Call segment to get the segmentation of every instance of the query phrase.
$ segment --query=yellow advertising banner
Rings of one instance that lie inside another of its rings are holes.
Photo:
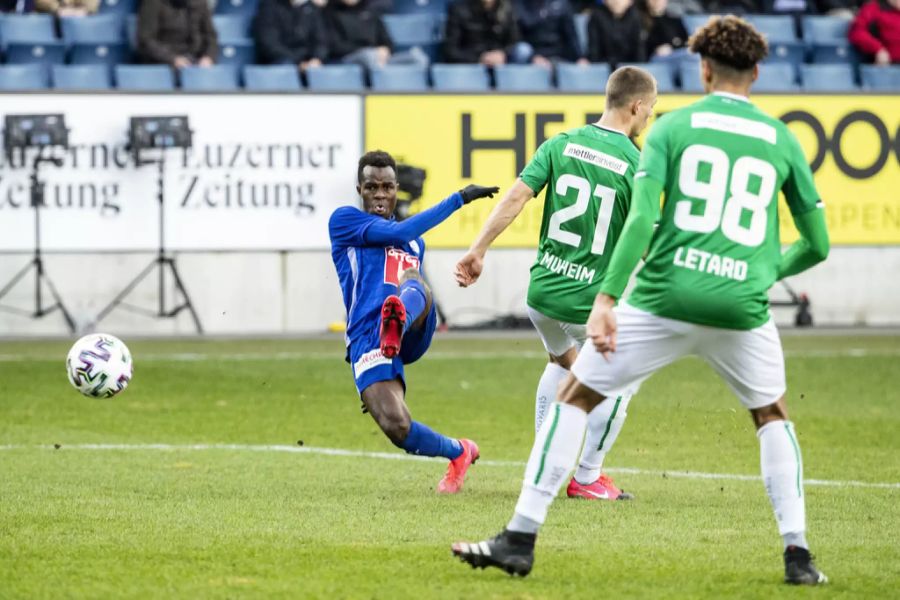
[[[386,149],[400,162],[425,169],[427,174],[423,197],[413,210],[422,210],[468,184],[498,185],[507,190],[542,141],[558,133],[596,120],[603,109],[602,96],[570,95],[453,96],[431,95],[426,96],[368,96],[366,103],[366,149]],[[833,244],[855,245],[900,244],[900,96],[846,96],[788,95],[782,96],[754,96],[753,100],[761,109],[784,120],[797,136],[814,171],[818,190],[825,202]],[[497,199],[469,205],[426,236],[431,247],[464,248],[473,240]],[[525,212],[496,242],[497,247],[535,247],[542,217],[542,195],[527,205]],[[699,96],[660,96],[656,115],[693,103]],[[782,241],[789,244],[797,235],[782,200]]]

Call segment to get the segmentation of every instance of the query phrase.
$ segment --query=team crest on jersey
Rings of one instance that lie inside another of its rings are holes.
[[[408,269],[414,269],[419,270],[420,264],[420,259],[416,256],[399,249],[389,247],[385,249],[384,283],[399,286],[401,274]]]

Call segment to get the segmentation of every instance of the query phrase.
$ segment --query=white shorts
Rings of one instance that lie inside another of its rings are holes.
[[[585,343],[571,371],[581,383],[607,397],[614,397],[629,391],[635,394],[640,384],[656,371],[686,355],[698,355],[712,366],[748,410],[772,404],[782,397],[786,389],[784,358],[778,331],[773,321],[751,330],[733,330],[703,326],[656,316],[623,303],[615,309],[618,329],[616,352],[608,354],[609,360],[604,359],[589,341]]]
[[[529,306],[526,311],[539,335],[547,352],[556,357],[562,356],[571,348],[580,348],[586,340],[586,325],[560,321],[547,316]]]

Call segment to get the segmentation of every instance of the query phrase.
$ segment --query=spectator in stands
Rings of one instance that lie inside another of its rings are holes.
[[[860,51],[877,65],[885,66],[900,63],[900,0],[872,0],[861,7],[848,32],[849,41]]]
[[[644,34],[639,13],[633,4],[633,0],[606,0],[604,4],[594,9],[588,24],[588,57],[591,62],[608,62],[612,68],[619,64],[645,62],[647,57],[644,45]]]
[[[53,14],[59,17],[67,17],[84,16],[97,12],[99,5],[99,0],[34,0],[35,8],[38,12],[48,13]]]
[[[533,50],[531,63],[550,67],[554,62],[577,62],[585,64],[587,60],[579,45],[574,22],[574,13],[567,0],[514,0],[514,10],[523,41],[529,43]]]
[[[379,14],[368,8],[366,0],[331,0],[325,9],[326,34],[328,41],[330,59],[338,62],[359,64],[370,70],[389,64],[414,64],[428,67],[429,59],[421,48],[415,47],[407,51],[394,53],[392,40]]]
[[[262,0],[259,6],[254,26],[254,31],[258,56],[262,62],[273,64],[292,64],[303,70],[320,66],[327,59],[328,51],[321,8],[311,1],[297,0]]]
[[[447,18],[443,51],[444,60],[453,63],[479,63],[489,66],[503,65],[508,62],[519,63],[529,63],[533,51],[529,44],[522,42],[510,0],[458,0],[449,6]]]
[[[646,56],[652,61],[665,61],[678,60],[687,53],[686,46],[688,34],[680,16],[674,16],[668,13],[668,0],[642,0],[641,13],[644,29],[646,33],[645,48]]]
[[[165,63],[177,68],[192,66],[212,66],[218,54],[217,35],[212,23],[210,10],[206,0],[142,0],[138,16],[138,53],[142,61],[149,63]]]
[[[35,11],[34,0],[0,0],[0,13],[29,13]]]

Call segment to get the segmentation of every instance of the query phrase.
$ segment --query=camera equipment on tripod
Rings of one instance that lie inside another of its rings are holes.
[[[44,115],[5,115],[4,148],[7,155],[10,159],[14,149],[23,152],[29,148],[68,147],[68,130],[65,125],[64,114],[46,114]]]
[[[160,149],[173,148],[190,149],[192,145],[192,131],[189,126],[188,117],[184,115],[177,115],[173,116],[147,116],[131,117],[129,127],[129,145],[137,164],[139,160],[139,155],[141,151],[149,149]]]

